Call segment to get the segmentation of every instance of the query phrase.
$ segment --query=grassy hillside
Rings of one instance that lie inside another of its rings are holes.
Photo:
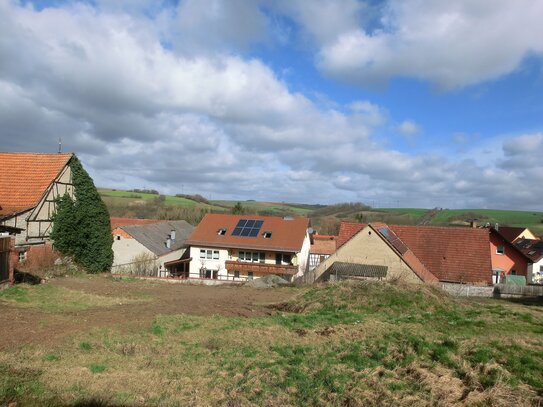
[[[255,317],[223,316],[206,314],[187,315],[182,307],[198,308],[167,292],[180,288],[174,284],[158,285],[139,281],[112,281],[84,295],[84,308],[62,303],[86,289],[88,283],[72,283],[69,290],[61,287],[40,296],[43,286],[27,286],[0,292],[1,307],[19,314],[30,310],[47,324],[34,329],[46,330],[48,339],[61,332],[64,339],[56,342],[38,340],[33,345],[0,351],[0,404],[14,402],[19,406],[44,405],[145,405],[320,406],[446,406],[541,405],[543,382],[543,314],[539,306],[528,306],[502,300],[484,299],[457,300],[432,287],[345,283],[311,288],[284,288],[260,292],[262,296],[290,294],[296,296],[284,303],[253,305],[249,308],[261,310]],[[247,296],[250,291],[244,288],[207,287],[205,292],[214,290],[223,300],[213,299],[213,306],[218,313],[232,301]],[[79,324],[66,337],[65,325],[74,324],[68,312],[77,312],[77,318],[102,324],[94,328]],[[135,301],[127,307],[141,307],[145,316],[116,304],[125,301],[121,294]],[[178,298],[176,309],[160,305],[167,297]],[[120,309],[125,310],[121,322],[107,325],[107,321],[116,316]],[[114,295],[108,303],[100,299]],[[148,314],[155,308],[158,314]]]
[[[447,209],[436,211],[418,208],[370,208],[360,203],[346,203],[331,205],[314,205],[293,203],[261,202],[250,200],[240,202],[247,214],[253,214],[279,216],[301,216],[310,217],[314,228],[322,233],[336,234],[341,220],[367,222],[383,222],[391,224],[404,224],[459,225],[470,219],[478,218],[480,224],[486,223],[528,227],[538,234],[543,234],[543,212],[481,209]],[[146,217],[168,219],[187,219],[197,224],[202,216],[207,212],[230,213],[237,200],[220,200],[208,201],[201,197],[193,199],[189,196],[164,196],[160,202],[158,194],[105,189],[99,189],[100,193],[113,216]]]

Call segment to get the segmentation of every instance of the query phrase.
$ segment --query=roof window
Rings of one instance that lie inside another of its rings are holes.
[[[270,231],[266,231],[263,233],[263,237],[267,239],[271,238],[272,236],[272,232]]]
[[[226,228],[222,228],[218,230],[217,233],[218,235],[222,236],[226,235],[227,228],[226,230]]]

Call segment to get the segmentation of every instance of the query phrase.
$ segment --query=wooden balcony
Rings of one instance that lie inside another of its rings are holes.
[[[256,263],[236,261],[226,261],[225,264],[226,269],[230,272],[239,271],[240,273],[244,273],[251,272],[260,274],[295,275],[298,271],[298,267],[291,265],[283,265],[260,263]]]

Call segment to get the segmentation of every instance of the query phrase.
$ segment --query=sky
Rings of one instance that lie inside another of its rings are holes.
[[[543,0],[401,0],[394,1],[358,0],[160,0],[22,1],[0,0],[0,151],[57,152],[60,137],[63,151],[76,153],[98,186],[122,189],[152,188],[166,194],[199,194],[212,199],[258,200],[312,203],[362,202],[376,207],[477,208],[543,210]]]

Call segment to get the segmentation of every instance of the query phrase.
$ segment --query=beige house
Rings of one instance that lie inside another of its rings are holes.
[[[58,154],[18,153],[0,153],[0,224],[14,236],[20,262],[25,262],[31,251],[49,242],[52,225],[51,220],[56,208],[56,199],[67,193],[72,197],[74,192],[70,162],[74,156],[72,153]]]
[[[322,281],[346,278],[376,279],[385,280],[398,279],[410,283],[437,282],[438,280],[398,238],[385,224],[370,224],[365,226],[333,254],[318,265],[312,273],[308,274],[306,282]]]

